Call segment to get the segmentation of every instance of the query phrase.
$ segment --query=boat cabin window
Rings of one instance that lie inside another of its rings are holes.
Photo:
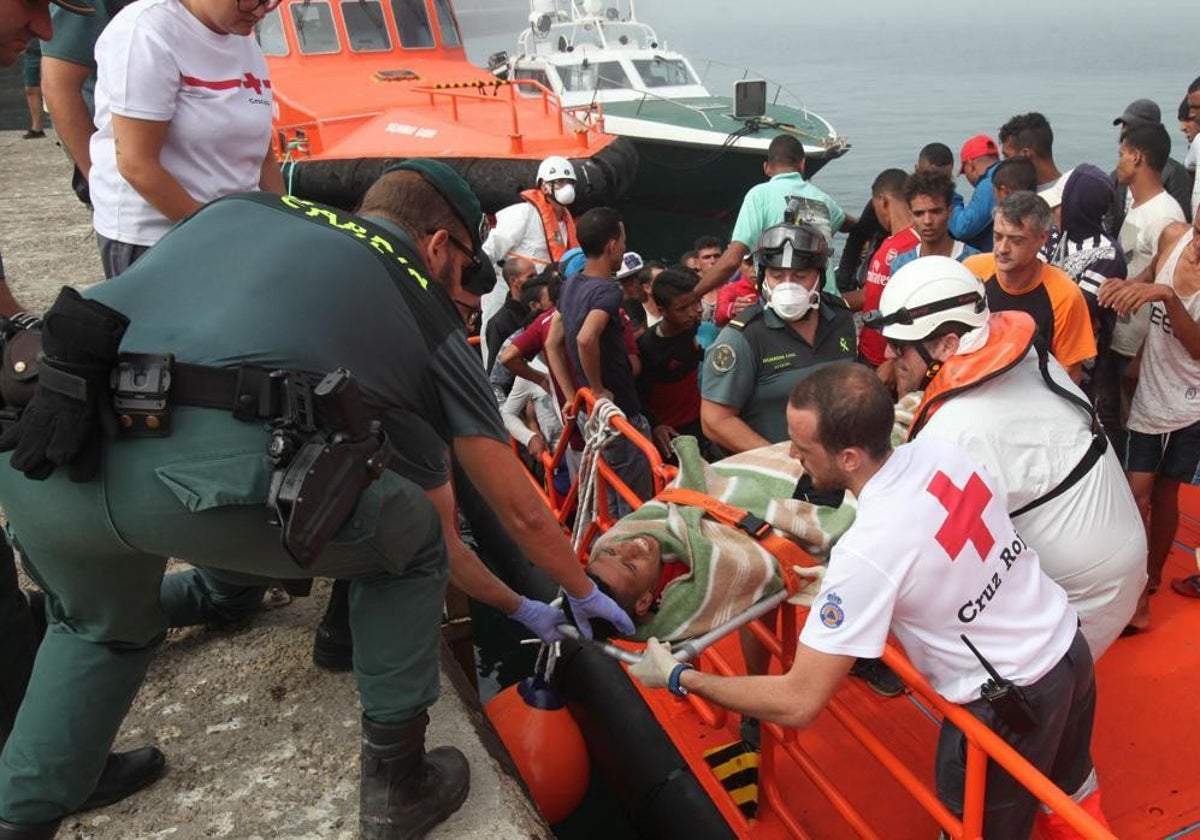
[[[532,80],[539,83],[549,89],[553,89],[545,71],[541,69],[529,68],[517,68],[513,77],[518,80],[525,79]],[[529,86],[518,86],[518,92],[522,95],[532,97],[537,96],[541,96],[541,92]]]
[[[565,90],[573,92],[579,91],[623,89],[632,87],[626,73],[619,62],[609,61],[558,67]]]
[[[633,64],[647,88],[691,85],[700,84],[694,75],[683,61],[676,59],[666,59],[658,57],[648,60],[634,60]]]
[[[450,0],[434,0],[435,7],[441,39],[444,47],[451,48],[460,47],[462,43],[453,11],[450,5]]]
[[[294,3],[289,6],[292,16],[300,49],[303,54],[322,54],[339,52],[340,47],[331,9],[328,2],[317,2]]]
[[[288,45],[286,40],[282,18],[281,9],[277,7],[263,17],[255,26],[255,36],[264,54],[272,56],[284,56],[288,54]]]
[[[391,49],[391,43],[384,16],[379,0],[341,0],[340,7],[349,40],[350,49],[355,52],[387,51]]]
[[[434,37],[424,0],[391,0],[401,43],[404,48],[434,48]]]

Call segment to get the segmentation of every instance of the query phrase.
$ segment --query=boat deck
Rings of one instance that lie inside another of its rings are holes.
[[[1097,665],[1098,705],[1093,751],[1102,783],[1104,809],[1115,834],[1123,838],[1161,838],[1200,835],[1200,772],[1195,765],[1200,753],[1200,727],[1196,723],[1196,700],[1200,682],[1200,602],[1179,596],[1168,585],[1173,578],[1198,573],[1195,549],[1200,543],[1200,488],[1183,488],[1183,514],[1176,544],[1163,575],[1163,588],[1151,599],[1152,623],[1150,630],[1118,641]]]
[[[1153,623],[1149,630],[1117,642],[1097,665],[1098,703],[1093,752],[1101,782],[1103,806],[1114,834],[1122,838],[1175,838],[1200,833],[1200,774],[1193,765],[1200,753],[1200,728],[1194,724],[1196,697],[1200,682],[1200,604],[1171,591],[1169,581],[1198,571],[1194,551],[1200,543],[1200,488],[1184,488],[1184,510],[1177,542],[1164,574],[1164,586],[1152,600]],[[828,711],[797,737],[803,748],[869,826],[862,836],[923,840],[937,835],[936,822]],[[835,699],[896,754],[898,760],[927,785],[932,785],[933,757],[940,721],[911,695],[887,699],[876,696],[862,681],[849,678]],[[843,837],[855,834],[822,793],[789,756],[772,757],[787,808],[809,837]],[[662,692],[642,693],[694,767],[703,762],[703,752],[738,739],[738,717],[730,714],[721,729],[704,725],[688,702]],[[749,824],[748,837],[793,837],[774,808],[764,807],[762,818]],[[731,663],[740,663],[736,640],[726,639],[717,648]],[[725,796],[711,774],[697,774],[714,799]]]

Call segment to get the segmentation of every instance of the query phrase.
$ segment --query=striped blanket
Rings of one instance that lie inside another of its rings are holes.
[[[756,539],[734,527],[713,521],[701,508],[651,500],[621,520],[595,542],[594,551],[612,542],[648,535],[660,544],[664,561],[682,562],[691,570],[665,585],[657,610],[637,628],[635,638],[644,639],[652,635],[667,641],[696,637],[744,611],[760,599],[778,591],[783,585],[775,559]],[[799,461],[790,456],[787,442],[744,452],[709,465],[701,456],[694,437],[679,437],[674,443],[681,471],[671,486],[698,491],[757,515],[819,560],[826,558],[834,541],[854,522],[855,502],[849,494],[839,508],[827,507],[792,498],[804,471]]]

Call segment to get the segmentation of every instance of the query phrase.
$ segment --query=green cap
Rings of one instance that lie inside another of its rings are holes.
[[[466,181],[449,165],[433,159],[415,158],[387,167],[382,174],[397,171],[415,171],[445,199],[471,236],[473,247],[479,252],[490,231],[490,226],[478,199]]]

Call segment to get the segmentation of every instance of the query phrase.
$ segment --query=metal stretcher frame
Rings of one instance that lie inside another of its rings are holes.
[[[985,786],[989,759],[1003,768],[1040,801],[1087,840],[1116,840],[1114,836],[1002,739],[962,707],[943,698],[915,668],[901,650],[888,643],[881,658],[922,701],[961,729],[967,742],[966,769],[961,820],[940,802],[934,790],[919,777],[835,695],[825,708],[953,839],[982,840]],[[806,608],[786,604],[786,589],[760,600],[748,610],[707,633],[673,647],[680,661],[696,661],[699,668],[726,676],[742,675],[712,644],[741,627],[752,633],[786,672],[792,665]],[[809,838],[773,771],[776,754],[781,752],[801,770],[860,838],[880,837],[799,742],[796,730],[763,722],[759,784],[762,802],[795,838]],[[614,492],[636,509],[642,502],[601,459],[597,471],[595,517],[580,548],[580,561],[585,563],[590,543],[615,522],[608,512],[607,493]],[[544,485],[530,476],[560,523],[567,525],[575,508],[579,489],[574,482],[565,497],[553,488],[553,472],[564,462],[569,435],[564,432],[554,452],[543,454]],[[611,425],[641,450],[652,468],[654,495],[658,495],[678,471],[663,462],[655,446],[622,417],[615,417]],[[703,724],[717,730],[725,725],[728,711],[690,693],[686,700]],[[739,836],[755,837],[755,820],[747,819],[731,800],[716,804]],[[641,660],[632,643],[585,642],[628,666]],[[589,389],[578,389],[569,413],[573,419],[581,408],[591,411],[596,401]],[[711,773],[710,769],[688,762],[694,773]],[[578,632],[570,626],[564,631],[578,640]]]

